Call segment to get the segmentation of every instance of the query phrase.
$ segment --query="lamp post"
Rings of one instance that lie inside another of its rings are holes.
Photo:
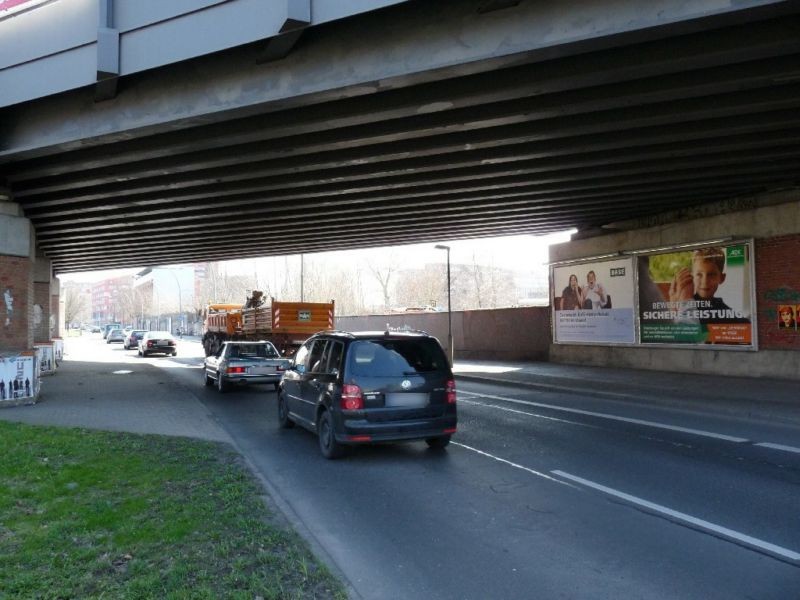
[[[178,278],[173,269],[163,269],[171,273],[175,280],[178,290],[178,307],[179,309],[178,326],[181,330],[183,329],[182,322],[183,318],[182,307],[182,289]]]
[[[454,362],[454,351],[452,331],[451,291],[450,260],[450,246],[439,244],[434,249],[445,250],[447,253],[447,292],[448,328],[448,351],[451,368]]]

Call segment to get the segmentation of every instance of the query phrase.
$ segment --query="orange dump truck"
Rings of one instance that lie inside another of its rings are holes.
[[[282,354],[290,354],[315,332],[334,328],[334,300],[328,303],[290,302],[276,301],[273,297],[270,302],[254,306],[262,295],[256,291],[244,306],[231,304],[209,304],[204,313],[204,330],[202,341],[206,356],[217,354],[225,340],[267,340],[272,342]]]

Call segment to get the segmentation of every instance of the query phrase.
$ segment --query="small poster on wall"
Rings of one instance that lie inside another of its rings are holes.
[[[556,343],[612,343],[631,344],[635,342],[635,324],[633,260],[628,258],[602,261],[578,263],[552,267],[552,285],[554,334]]]
[[[0,402],[34,397],[36,393],[36,379],[34,375],[34,355],[18,355],[12,356],[0,357]]]
[[[644,344],[660,344],[754,346],[752,314],[753,299],[752,252],[751,244],[738,242],[727,245],[704,246],[689,250],[671,251],[638,256],[638,284],[640,319],[640,342]]]
[[[800,305],[778,305],[778,328],[785,332],[798,332],[798,317],[800,317]]]
[[[40,375],[50,375],[54,373],[56,368],[54,345],[51,343],[43,343],[39,344],[33,344],[38,358]]]

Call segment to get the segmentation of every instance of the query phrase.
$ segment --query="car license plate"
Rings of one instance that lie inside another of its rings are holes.
[[[412,408],[417,408],[427,406],[429,401],[429,397],[427,393],[387,393],[385,397],[385,407]]]

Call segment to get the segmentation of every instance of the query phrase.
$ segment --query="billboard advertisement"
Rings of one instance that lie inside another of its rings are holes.
[[[667,251],[639,256],[637,265],[639,320],[639,341],[643,344],[720,345],[752,347],[754,342],[753,303],[752,244],[748,241],[676,251]]]
[[[552,268],[553,320],[554,342],[559,343],[576,343],[633,344],[635,340],[635,302],[633,263],[633,258],[616,259],[592,262],[575,263]]]

